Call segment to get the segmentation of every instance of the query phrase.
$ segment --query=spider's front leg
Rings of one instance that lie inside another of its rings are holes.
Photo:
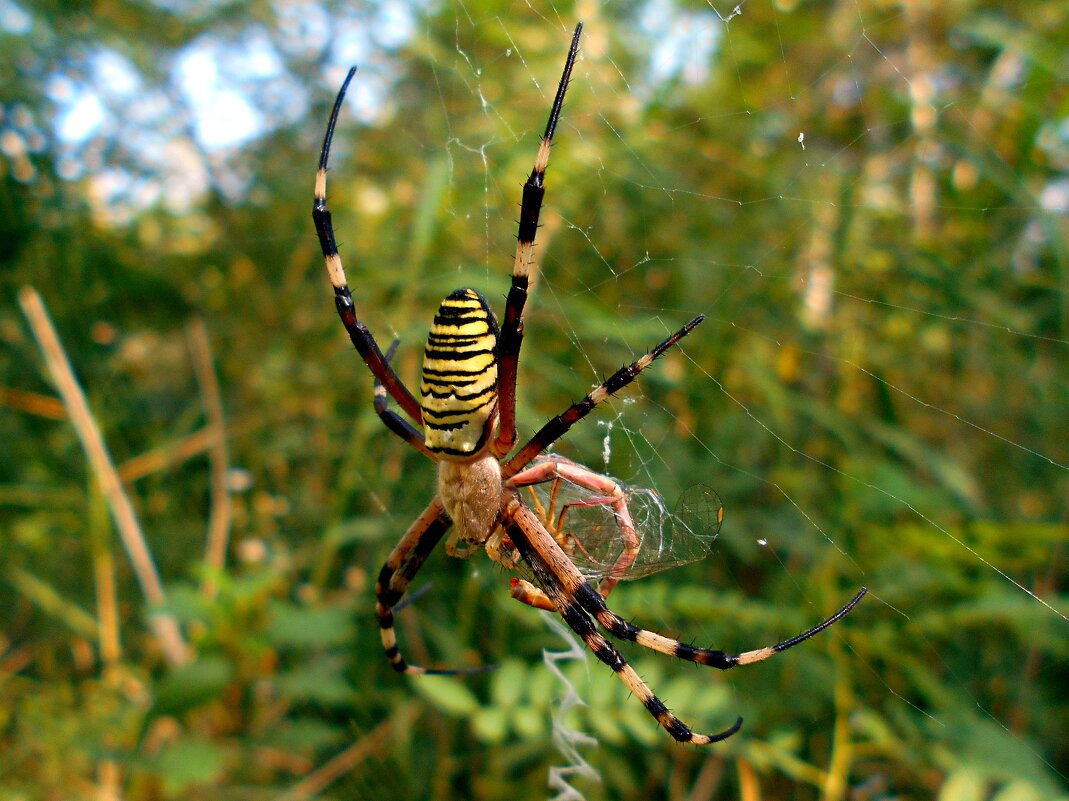
[[[346,91],[356,71],[354,66],[349,71],[335,100],[324,138],[315,181],[312,216],[327,270],[334,292],[337,311],[352,343],[377,380],[410,418],[417,423],[423,422],[420,405],[389,364],[389,357],[383,354],[377,342],[364,323],[357,317],[356,310],[338,249],[326,196],[329,155],[332,140]],[[391,425],[391,429],[407,438],[401,431]]]
[[[545,174],[548,167],[551,146],[576,58],[583,26],[580,22],[574,30],[566,61],[532,170],[523,188],[516,248],[510,289],[508,294],[497,353],[499,374],[499,429],[491,450],[499,457],[503,457],[513,448],[516,436],[516,424],[515,411],[518,362],[524,332],[523,312],[535,271],[534,245],[545,189]]]

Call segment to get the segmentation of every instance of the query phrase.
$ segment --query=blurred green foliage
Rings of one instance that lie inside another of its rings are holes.
[[[507,288],[520,185],[530,166],[574,20],[588,26],[552,161],[521,369],[521,436],[699,311],[709,320],[607,411],[569,435],[559,450],[600,469],[606,437],[612,474],[675,498],[697,479],[717,488],[729,517],[709,560],[618,588],[610,600],[621,615],[701,644],[739,651],[775,642],[811,625],[865,584],[873,594],[831,631],[775,660],[722,676],[627,648],[639,672],[685,721],[710,732],[745,716],[741,734],[706,751],[675,746],[603,665],[569,663],[564,671],[585,702],[565,722],[599,741],[582,751],[602,781],[576,780],[587,798],[1064,799],[1069,791],[1069,607],[1065,591],[1069,509],[1069,200],[1069,10],[1064,3],[746,2],[732,19],[732,4],[668,2],[563,5],[231,2],[7,2],[0,2],[0,338],[0,521],[5,556],[0,585],[0,799],[547,798],[547,768],[564,763],[551,734],[563,687],[541,663],[542,648],[565,649],[535,612],[507,599],[507,576],[484,560],[431,559],[422,577],[431,589],[397,617],[402,647],[415,663],[499,665],[484,676],[403,680],[386,665],[373,613],[372,581],[385,555],[433,491],[434,469],[383,430],[371,408],[371,380],[338,326],[309,214],[316,153],[344,62],[362,63],[336,139],[329,198],[358,307],[383,345],[399,336],[398,372],[414,381],[429,319],[444,292],[471,283],[498,305]],[[15,297],[26,283],[42,293],[133,499],[194,661],[168,667],[147,623],[150,614]],[[226,414],[230,548],[221,570],[203,556],[214,496],[204,441],[205,401],[186,331],[193,319],[205,320]],[[200,49],[254,102],[260,129],[232,147],[207,146],[179,74],[183,56]],[[79,139],[56,134],[73,97],[96,90],[104,122]],[[101,54],[122,59],[139,83],[127,95],[100,65]],[[711,50],[685,37],[666,53],[651,28],[666,37],[713,30]],[[277,59],[264,75],[242,65],[268,45]]]

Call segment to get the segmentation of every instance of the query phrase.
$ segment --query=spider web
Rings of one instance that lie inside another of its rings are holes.
[[[714,485],[727,505],[725,560],[745,553],[749,566],[782,574],[807,620],[818,621],[830,600],[808,582],[799,553],[839,563],[854,585],[870,586],[865,615],[897,629],[906,650],[953,673],[944,640],[924,624],[934,599],[886,585],[888,551],[869,547],[865,538],[905,532],[928,543],[905,572],[950,563],[993,576],[1002,589],[974,602],[1023,606],[1034,632],[1019,635],[1022,652],[1047,652],[1042,639],[1069,634],[1069,615],[1052,579],[1064,554],[1068,440],[1028,429],[997,410],[1022,405],[1053,422],[1069,385],[1069,342],[1063,324],[1021,314],[996,296],[1019,297],[1026,286],[1044,286],[1052,305],[1065,310],[1066,281],[1042,277],[1052,264],[1064,264],[1067,149],[1063,124],[1038,135],[1039,146],[1057,166],[1034,185],[1015,175],[997,134],[998,99],[1055,79],[1028,69],[1028,55],[1011,46],[986,52],[988,64],[976,69],[968,47],[990,48],[999,20],[987,16],[960,27],[957,54],[938,47],[938,21],[911,10],[887,14],[864,2],[842,4],[808,22],[827,26],[839,47],[828,60],[812,65],[777,26],[800,24],[786,11],[756,2],[688,7],[669,1],[636,6],[625,41],[606,41],[593,9],[547,177],[547,197],[538,247],[542,271],[530,303],[521,380],[521,420],[530,428],[700,312],[709,320],[598,417],[567,437],[562,453],[634,485],[659,488],[670,500],[695,481],[669,457],[668,438],[681,438],[705,459],[701,479]],[[505,17],[474,18],[457,13],[456,49],[435,66],[436,81],[464,84],[472,102],[446,114],[449,182],[475,174],[484,185],[484,208],[443,208],[484,239],[480,264],[440,264],[443,275],[500,293],[508,263],[519,169],[506,145],[520,139],[533,152],[557,74],[529,64],[524,40]],[[932,288],[958,265],[898,257],[894,249],[923,253],[948,229],[983,229],[989,220],[993,239],[979,233],[962,261],[987,257],[991,270],[967,270],[949,293]],[[958,723],[953,715],[899,691],[878,659],[853,650],[850,656],[891,706],[949,733]],[[488,97],[480,77],[500,66],[476,55],[475,40],[486,30],[510,44],[495,60],[518,61],[529,82],[514,96]],[[1048,530],[1031,557],[994,544],[983,532],[1014,524],[1027,537],[1030,522]],[[985,719],[1014,740],[1013,724],[961,677],[950,679]],[[735,82],[730,104],[697,113],[687,99],[702,87]],[[617,248],[615,213],[623,202],[636,211],[639,247]],[[573,14],[529,5],[564,51]],[[689,230],[712,219],[702,250],[680,254],[664,232]],[[702,354],[719,338],[729,338],[738,352],[728,370]],[[673,147],[673,136],[694,144],[693,128],[724,134],[695,152]],[[721,644],[716,628],[695,632],[690,621],[645,620]],[[671,396],[674,381],[697,387],[701,408],[687,408]],[[799,417],[820,429],[853,429],[834,444],[809,436]],[[860,438],[873,438],[897,469],[867,461]],[[538,360],[546,349],[579,354],[565,371]],[[772,184],[748,170],[761,157],[780,164]],[[770,61],[752,64],[754,39],[777,42]],[[858,502],[844,515],[825,505],[841,491]],[[960,612],[971,603],[947,587],[940,602]],[[848,421],[882,407],[886,416],[855,427]],[[1008,182],[1009,205],[989,192],[991,182]],[[866,108],[883,101],[894,107],[869,123]],[[466,132],[479,114],[489,133],[482,140]],[[983,402],[1001,391],[1013,395],[1011,405]],[[536,374],[543,399],[534,410],[530,400]],[[634,124],[655,103],[668,109]],[[574,203],[569,182],[587,186]],[[1042,763],[1043,757],[1022,738],[1024,749]],[[866,253],[851,257],[855,238]],[[1044,763],[1064,780],[1064,767]]]
[[[1006,711],[998,685],[1018,686],[1025,697],[1037,681],[1064,672],[1069,623],[1063,589],[1069,473],[1069,308],[1066,298],[1069,125],[1065,120],[1065,26],[1052,17],[1046,39],[1004,10],[959,13],[857,0],[814,6],[783,0],[734,3],[651,0],[635,4],[524,4],[508,14],[461,2],[435,14],[421,3],[382,3],[371,11],[311,2],[277,6],[292,53],[312,41],[332,40],[325,86],[336,87],[350,62],[361,66],[341,125],[367,124],[354,151],[336,146],[332,192],[350,192],[381,245],[399,255],[389,309],[365,308],[367,322],[383,344],[400,334],[402,375],[414,375],[422,333],[440,297],[460,285],[478,287],[501,312],[512,257],[520,186],[530,168],[575,20],[586,22],[583,45],[555,143],[537,246],[540,270],[528,309],[519,391],[520,438],[700,312],[708,319],[637,381],[553,447],[565,456],[674,501],[698,482],[713,487],[727,515],[708,563],[682,568],[735,599],[715,621],[642,601],[663,595],[672,574],[649,577],[615,591],[613,606],[646,624],[724,648],[758,647],[741,623],[729,644],[724,628],[751,606],[811,626],[863,584],[871,591],[848,623],[890,639],[910,670],[929,664],[980,718],[1018,748],[1064,791],[1067,767],[1049,763],[1035,745],[1045,733]],[[951,752],[959,745],[960,709],[941,705],[898,676],[899,662],[834,628],[824,633],[864,677],[859,705],[908,723]],[[108,174],[94,186],[113,222],[159,196],[180,211],[211,181],[232,199],[253,192],[240,166],[167,149],[162,188]],[[303,114],[299,81],[266,90],[249,105],[280,120]],[[241,62],[258,81],[265,36],[229,48],[224,36],[214,52],[226,76]],[[408,523],[408,511],[391,509],[379,471],[358,468],[353,479],[396,531]],[[173,114],[154,96],[124,119],[131,148],[136,127]],[[395,179],[377,158],[386,145],[409,155],[421,172]],[[360,232],[342,245],[352,276],[373,266]],[[718,715],[732,713],[733,687],[760,688],[761,677],[734,672]],[[991,686],[980,686],[957,665],[991,658]],[[96,79],[127,103],[132,92],[103,64]],[[414,96],[406,80],[437,100],[422,117],[408,117]],[[761,606],[755,575],[789,606]],[[58,160],[61,177],[77,179],[80,168],[69,154]],[[1000,635],[1013,642],[999,660],[983,650]],[[452,47],[436,48],[442,19],[452,26]],[[308,124],[310,153],[322,132],[319,121]],[[429,258],[434,241],[456,257]],[[833,719],[819,716],[811,727],[830,731]],[[997,786],[991,760],[977,769]],[[352,371],[348,352],[330,369]],[[13,4],[0,4],[9,33]]]

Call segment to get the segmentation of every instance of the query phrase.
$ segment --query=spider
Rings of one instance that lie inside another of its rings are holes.
[[[323,143],[314,190],[313,217],[340,318],[356,350],[374,376],[374,409],[384,424],[400,438],[438,464],[437,493],[389,554],[376,582],[376,613],[385,654],[395,671],[408,674],[457,674],[467,670],[423,667],[406,662],[398,647],[393,614],[416,573],[451,528],[445,551],[464,558],[479,548],[510,570],[524,564],[537,584],[513,578],[510,594],[523,603],[558,613],[600,661],[609,666],[659,723],[677,741],[703,745],[724,740],[739,731],[743,718],[716,734],[699,734],[674,715],[598,630],[598,624],[612,636],[674,657],[723,670],[760,661],[805,641],[847,615],[867,591],[863,588],[835,614],[803,633],[774,645],[737,654],[690,645],[633,625],[610,611],[604,599],[636,560],[640,544],[628,510],[626,489],[613,479],[545,450],[603,401],[629,385],[658,358],[703,322],[701,314],[547,423],[529,441],[513,453],[516,440],[515,406],[518,358],[524,333],[523,313],[535,268],[534,247],[551,146],[578,51],[583,24],[577,24],[532,171],[523,188],[516,249],[502,325],[481,293],[468,287],[454,291],[440,303],[426,344],[418,401],[390,366],[397,341],[384,353],[357,314],[338,251],[326,197],[328,155],[344,96],[356,70],[351,67],[333,105]],[[609,507],[619,530],[620,552],[596,585],[589,583],[567,553],[565,540],[521,498],[521,488],[564,480],[584,490],[586,499],[579,504]],[[391,397],[413,423],[388,407]]]

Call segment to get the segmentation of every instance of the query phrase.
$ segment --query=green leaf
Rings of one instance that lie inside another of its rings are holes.
[[[280,726],[272,727],[270,731],[265,733],[265,740],[280,748],[308,753],[344,742],[351,732],[341,725],[333,725],[322,720],[310,718],[295,718]]]
[[[444,676],[424,676],[410,683],[418,693],[443,712],[458,717],[471,717],[481,706],[476,697],[468,687],[458,679]]]
[[[354,627],[349,614],[345,608],[335,607],[316,608],[295,606],[291,604],[277,603],[271,605],[267,635],[273,643],[280,646],[307,647],[311,648],[345,644],[354,638]]]
[[[355,694],[353,689],[338,672],[321,662],[307,667],[295,669],[280,675],[276,679],[276,684],[281,695],[291,701],[311,701],[327,705],[343,705],[351,701]]]
[[[490,743],[501,743],[505,738],[508,731],[508,714],[506,708],[496,707],[485,707],[477,709],[472,718],[472,726],[476,734],[482,741]]]
[[[149,713],[149,719],[164,715],[179,715],[219,696],[225,688],[234,678],[234,670],[232,665],[221,657],[208,656],[177,669],[164,677],[157,685],[154,702]]]
[[[994,795],[991,801],[1044,801],[1045,797],[1036,786],[1030,782],[1022,780],[1018,780],[1009,783]]]
[[[621,744],[626,741],[625,728],[621,723],[620,717],[626,717],[628,713],[616,713],[609,707],[598,707],[587,710],[586,720],[588,725],[584,727],[577,727],[588,731],[600,741]],[[652,723],[647,713],[646,718]]]
[[[503,661],[491,677],[491,699],[495,705],[511,707],[520,701],[524,688],[527,684],[526,679],[529,672],[526,665],[521,661],[513,659],[508,659]]]
[[[986,784],[979,774],[969,769],[963,769],[951,773],[940,789],[937,801],[983,801],[986,789]]]
[[[955,762],[963,773],[968,771],[994,782],[1008,781],[1018,779],[1029,781],[1041,789],[1043,796],[1051,798],[1059,794],[1061,787],[1059,779],[1050,772],[1049,766],[1030,744],[991,720],[974,718],[967,707],[943,713],[942,718],[955,734],[946,738],[946,743],[951,747]]]
[[[152,766],[162,779],[170,795],[178,794],[193,786],[213,783],[219,780],[223,772],[225,754],[221,747],[210,741],[199,739],[182,739],[165,747],[153,762]]]
[[[510,717],[512,727],[523,739],[534,740],[543,738],[549,722],[548,711],[540,706],[522,705],[512,709]]]

